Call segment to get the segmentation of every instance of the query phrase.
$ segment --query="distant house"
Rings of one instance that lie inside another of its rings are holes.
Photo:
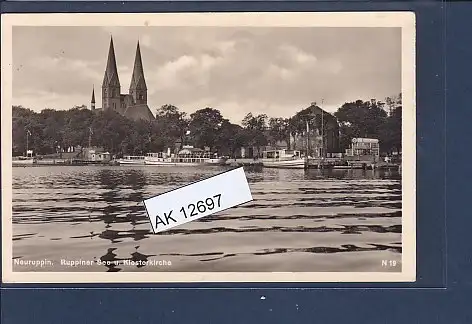
[[[260,147],[259,157],[262,157],[262,152],[266,150],[285,149],[290,149],[302,151],[306,154],[308,148],[308,155],[315,157],[320,157],[324,155],[327,156],[339,152],[339,127],[337,119],[331,114],[314,105],[312,105],[304,110],[314,116],[318,116],[323,119],[324,128],[322,129],[317,128],[309,130],[308,134],[305,132],[294,136],[290,134],[290,144],[287,140],[277,141],[274,143],[271,139],[269,130],[265,131],[266,137],[271,144]],[[249,158],[258,157],[258,152],[257,147],[251,147],[249,146],[241,148],[236,157]]]
[[[107,162],[111,160],[111,154],[108,152],[96,152],[93,150],[91,150],[89,159],[90,161],[94,161]]]
[[[346,149],[345,155],[348,159],[363,160],[367,159],[372,160],[376,162],[379,160],[380,151],[379,150],[379,140],[371,138],[354,138],[351,140],[351,144],[350,148]]]
[[[100,147],[92,147],[88,148],[83,148],[82,158],[88,161],[105,162],[107,162],[111,160],[111,154]]]
[[[320,127],[309,130],[308,134],[299,134],[291,138],[292,148],[297,150],[304,151],[308,150],[308,155],[315,157],[320,157],[339,152],[339,126],[336,117],[320,108],[314,104],[304,110],[309,112],[320,120],[323,120],[324,127]]]

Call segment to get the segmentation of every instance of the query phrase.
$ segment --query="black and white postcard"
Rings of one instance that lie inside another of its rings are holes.
[[[348,12],[336,13],[60,14],[2,14],[2,203],[3,281],[8,282],[395,282],[416,281],[416,194],[415,15],[407,12]],[[226,176],[217,186],[225,187],[224,194],[213,191],[204,198],[202,186],[191,194],[175,194],[159,201],[159,208],[171,202],[174,209],[162,217],[147,213],[144,200],[242,167],[243,187]],[[243,188],[249,188],[244,199],[236,199]]]

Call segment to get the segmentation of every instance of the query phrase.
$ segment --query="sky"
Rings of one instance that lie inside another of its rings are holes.
[[[315,102],[328,112],[335,112],[343,103],[358,100],[383,99],[401,93],[401,29],[380,27],[350,28],[316,27],[98,27],[40,27],[14,26],[13,34],[13,104],[39,111],[46,108],[67,109],[80,105],[90,106],[91,92],[95,88],[97,107],[101,107],[101,90],[111,34],[113,38],[122,93],[128,93],[137,43],[139,39],[148,93],[148,104],[153,113],[163,104],[172,104],[188,114],[207,107],[218,109],[224,117],[239,124],[247,113],[266,114],[270,117],[288,117]]]

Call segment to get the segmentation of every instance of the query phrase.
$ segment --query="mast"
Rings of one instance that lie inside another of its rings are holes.
[[[28,146],[29,142],[28,144],[29,137],[31,134],[29,130],[27,130],[26,133],[26,156],[28,156]]]
[[[323,118],[324,114],[323,108],[322,107],[321,109],[321,139],[322,153],[322,158],[326,157],[325,156],[324,143],[324,122]],[[321,106],[323,107],[324,99],[322,99],[322,104]]]
[[[90,150],[91,147],[91,143],[93,131],[91,127],[89,127],[89,133],[88,146]]]
[[[309,153],[309,125],[308,120],[306,120],[306,156],[308,159]]]

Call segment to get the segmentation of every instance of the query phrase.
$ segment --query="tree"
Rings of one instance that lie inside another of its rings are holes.
[[[112,110],[101,111],[94,116],[92,123],[93,137],[92,145],[102,146],[106,150],[113,154],[118,154],[129,153],[123,150],[129,146],[123,144],[123,141],[129,142],[131,138],[126,139],[129,134],[135,130],[129,127],[133,123],[125,117]]]
[[[257,148],[258,155],[260,155],[260,150],[261,146],[267,145],[268,141],[266,135],[265,136],[266,125],[268,117],[264,114],[260,114],[255,116],[252,115],[252,113],[248,113],[243,119],[242,124],[246,130],[247,134],[247,138],[249,139],[247,144],[254,146]]]
[[[58,111],[51,109],[45,109],[41,111],[38,117],[44,126],[42,134],[43,136],[43,142],[45,153],[56,153],[58,148],[61,148],[63,144],[61,131],[64,127],[64,123],[65,111]]]
[[[216,148],[220,154],[234,156],[237,149],[239,149],[244,146],[245,143],[244,130],[240,125],[233,124],[226,119],[224,119],[219,130],[215,145],[215,149]]]
[[[26,152],[26,143],[27,131],[33,131],[34,125],[38,123],[37,115],[31,110],[20,106],[12,106],[12,147],[12,154],[17,155],[24,155]],[[31,140],[31,138],[28,139]]]
[[[378,138],[381,143],[383,139],[381,136],[387,120],[387,114],[377,102],[373,101],[366,101],[358,100],[354,102],[349,102],[342,105],[334,115],[338,118],[341,133],[340,144],[342,150],[348,148],[351,142],[352,138],[356,137],[367,138]]]
[[[224,120],[219,110],[208,108],[201,109],[190,115],[190,121],[189,125],[190,135],[194,141],[196,146],[202,148],[206,146],[210,148],[210,150],[215,147]]]
[[[69,110],[65,113],[64,124],[62,128],[62,141],[64,148],[73,147],[79,146],[84,147],[88,146],[89,132],[89,127],[92,122],[93,118],[93,113],[91,110],[85,109],[82,107],[77,107]]]
[[[177,141],[184,143],[187,138],[200,148],[206,146],[233,155],[237,149],[246,146],[256,147],[259,154],[261,147],[267,145],[269,140],[273,144],[286,139],[289,149],[291,142],[290,137],[306,133],[308,124],[310,132],[323,130],[326,139],[326,133],[337,134],[340,127],[340,142],[342,149],[349,147],[352,137],[368,137],[379,138],[382,152],[401,151],[402,125],[402,104],[401,95],[385,98],[385,103],[376,100],[347,102],[341,106],[335,114],[337,120],[330,114],[322,115],[322,110],[314,103],[309,107],[299,111],[288,119],[278,118],[269,118],[264,114],[255,115],[248,113],[241,122],[243,127],[230,123],[217,109],[207,108],[196,111],[188,117],[175,106],[167,104],[157,109],[156,119],[150,122],[140,120],[133,121],[111,110],[93,112],[82,106],[77,106],[69,110],[58,111],[46,109],[38,113],[20,106],[12,106],[12,124],[13,154],[25,154],[27,133],[32,135],[28,137],[28,148],[33,149],[36,154],[45,154],[54,153],[58,147],[65,148],[72,146],[88,146],[91,133],[91,146],[100,146],[113,154],[144,154],[148,152],[159,152],[174,146]],[[330,136],[325,143],[332,141],[334,137]]]
[[[386,122],[381,134],[382,141],[381,142],[381,148],[383,152],[400,152],[402,148],[402,107],[401,94],[399,95],[386,98],[387,105],[389,106],[389,115],[386,120]]]
[[[289,147],[290,149],[290,123],[289,119],[285,118],[270,118],[269,121],[269,134],[272,140],[272,145],[274,145],[275,146],[277,142],[282,141],[286,141],[288,149]]]
[[[186,112],[180,112],[178,108],[172,105],[166,104],[157,110],[156,119],[156,124],[154,128],[159,129],[159,133],[161,137],[160,141],[162,145],[167,146],[173,146],[178,139],[183,144],[189,125],[189,121],[186,117]]]

